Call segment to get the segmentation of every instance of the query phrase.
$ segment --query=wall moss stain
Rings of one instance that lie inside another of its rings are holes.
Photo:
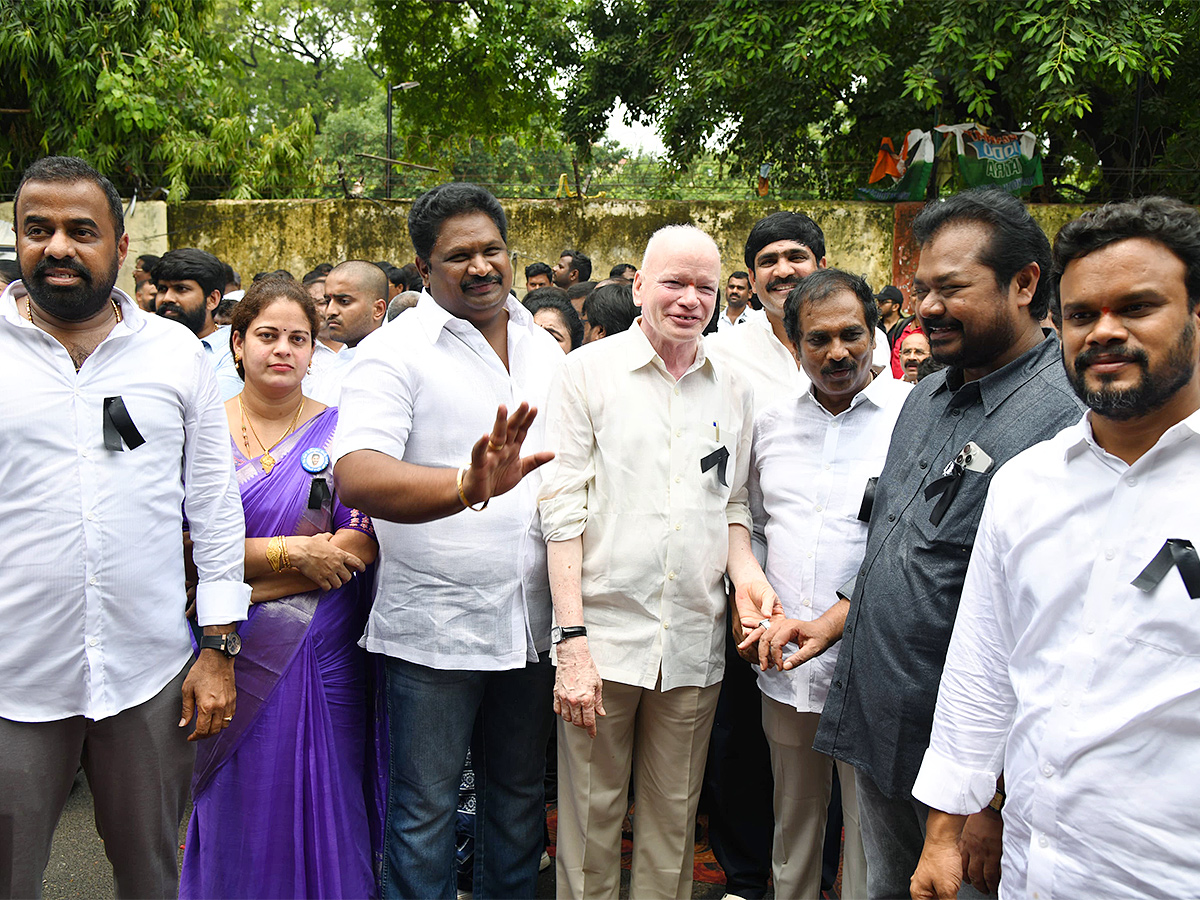
[[[524,291],[523,267],[536,260],[554,264],[564,248],[580,249],[593,259],[593,280],[602,280],[616,262],[640,263],[645,244],[656,229],[669,224],[695,224],[715,238],[722,255],[722,282],[733,271],[745,268],[743,250],[746,237],[757,220],[782,208],[809,214],[825,231],[827,264],[862,274],[875,290],[893,280],[894,205],[863,202],[811,202],[784,204],[775,201],[709,202],[630,200],[504,200],[517,291]],[[412,201],[326,200],[258,201],[188,201],[168,208],[171,248],[194,246],[206,249],[232,264],[247,285],[255,272],[286,268],[299,278],[320,262],[336,263],[346,259],[387,260],[401,266],[414,256],[407,232],[407,215]],[[1031,205],[1030,212],[1052,239],[1060,227],[1090,206]]]

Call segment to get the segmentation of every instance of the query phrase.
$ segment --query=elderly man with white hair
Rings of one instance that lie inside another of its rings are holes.
[[[548,431],[556,458],[544,480],[539,501],[557,626],[552,634],[556,655],[555,710],[559,715],[558,897],[618,897],[621,831],[631,770],[637,799],[631,897],[691,897],[695,814],[724,661],[725,595],[723,580],[731,545],[749,545],[747,481],[752,423],[748,386],[733,369],[705,355],[701,334],[712,315],[720,276],[720,255],[711,237],[691,226],[668,226],[652,236],[632,288],[641,315],[629,330],[571,353],[550,394]],[[736,587],[768,612],[775,596],[748,552],[749,563],[729,573]]]

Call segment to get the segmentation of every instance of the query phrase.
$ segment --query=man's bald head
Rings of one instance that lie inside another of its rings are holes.
[[[326,304],[327,329],[330,339],[342,342],[353,347],[383,323],[388,304],[389,282],[386,273],[373,263],[361,260],[349,260],[334,267],[326,276],[324,297]]]

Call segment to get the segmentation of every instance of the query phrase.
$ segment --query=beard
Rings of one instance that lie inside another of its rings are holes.
[[[1123,421],[1143,416],[1158,410],[1192,379],[1196,367],[1195,324],[1190,320],[1172,347],[1160,371],[1151,372],[1149,357],[1145,350],[1120,347],[1110,348],[1092,347],[1077,355],[1072,366],[1066,368],[1068,379],[1075,393],[1094,413],[1109,419]],[[1085,383],[1086,369],[1096,357],[1103,355],[1118,355],[1138,364],[1142,371],[1142,376],[1136,384],[1127,388],[1115,388],[1107,385],[1111,378],[1101,376],[1102,385],[1099,390],[1090,390]]]
[[[157,303],[156,311],[158,315],[182,323],[198,336],[203,331],[207,323],[207,308],[202,304],[198,310],[189,310],[177,303],[170,301]]]
[[[1017,338],[1017,326],[1011,318],[998,314],[987,322],[978,324],[969,335],[965,324],[949,317],[938,319],[920,319],[922,331],[929,335],[933,329],[947,325],[957,325],[960,329],[960,341],[958,349],[953,351],[939,351],[930,337],[931,355],[940,364],[959,369],[971,369],[980,368],[989,364],[1014,344]]]
[[[44,257],[27,277],[22,271],[22,279],[31,297],[38,307],[47,314],[63,321],[77,322],[87,320],[98,313],[110,303],[111,294],[117,277],[118,264],[115,258],[108,271],[98,278],[75,259],[58,260],[50,257]],[[50,285],[46,280],[46,271],[51,268],[68,270],[80,276],[80,283],[69,286]]]

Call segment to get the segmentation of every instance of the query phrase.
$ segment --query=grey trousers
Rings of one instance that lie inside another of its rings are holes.
[[[867,862],[867,881],[868,895],[871,900],[907,900],[910,896],[910,879],[916,868],[923,847],[928,807],[914,799],[894,800],[883,795],[870,777],[861,770],[856,770],[856,782],[862,838]],[[963,882],[958,893],[959,900],[977,900],[990,896]]]
[[[0,898],[39,898],[54,832],[81,762],[94,797],[96,825],[113,868],[116,898],[176,898],[178,891],[178,829],[186,804],[195,751],[186,739],[189,729],[178,728],[182,684],[191,662],[152,699],[97,722],[80,716],[48,722],[24,723],[0,718]]]

